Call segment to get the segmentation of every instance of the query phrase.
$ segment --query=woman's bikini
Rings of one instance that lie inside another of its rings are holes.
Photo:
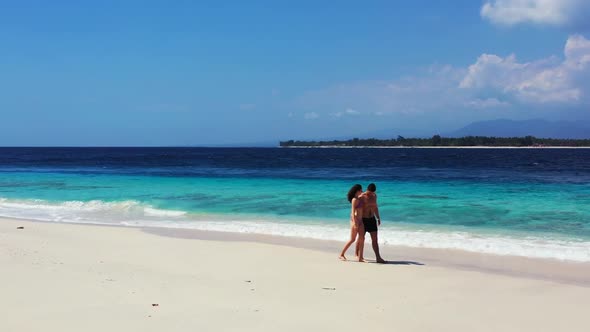
[[[351,222],[355,224],[358,227],[362,221],[358,222],[355,217],[354,214],[356,210],[361,209],[362,209],[364,205],[364,201],[361,199],[357,197],[356,199],[357,201],[356,207],[351,211]],[[362,215],[361,216],[362,218]]]

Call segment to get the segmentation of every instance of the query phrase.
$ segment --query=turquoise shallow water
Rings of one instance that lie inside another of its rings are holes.
[[[351,181],[341,180],[325,180],[237,178],[182,178],[143,176],[13,173],[0,173],[0,196],[6,199],[17,200],[37,199],[55,203],[71,201],[88,201],[97,200],[105,202],[133,201],[151,206],[158,209],[183,211],[190,215],[240,215],[246,218],[275,219],[286,218],[301,221],[316,221],[342,223],[348,219],[349,209],[345,196]],[[479,228],[501,232],[520,231],[535,233],[551,233],[590,239],[590,186],[582,184],[529,184],[455,182],[382,182],[377,183],[381,213],[385,221],[437,226],[447,225]]]
[[[189,228],[284,235],[336,240],[344,240],[347,234],[349,209],[345,196],[350,186],[356,182],[365,185],[371,181],[377,182],[383,226],[380,232],[381,242],[388,244],[438,248],[454,248],[480,252],[586,261],[590,261],[590,184],[575,174],[535,173],[533,178],[499,168],[491,170],[450,168],[444,170],[407,167],[405,177],[401,168],[379,169],[375,167],[351,174],[348,169],[305,169],[291,173],[289,168],[273,169],[261,175],[261,166],[236,168],[220,167],[197,167],[197,174],[186,174],[186,167],[173,166],[150,168],[134,165],[132,169],[77,164],[66,168],[61,161],[59,165],[27,167],[0,164],[0,216],[56,221]]]

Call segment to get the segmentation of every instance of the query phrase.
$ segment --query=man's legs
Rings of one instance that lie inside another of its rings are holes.
[[[380,255],[379,247],[378,242],[378,231],[373,231],[375,232],[370,232],[370,234],[372,242],[372,246],[374,253],[375,251],[376,259],[377,263],[384,263],[385,261]]]

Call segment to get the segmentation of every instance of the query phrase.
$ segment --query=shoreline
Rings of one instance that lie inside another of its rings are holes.
[[[456,249],[439,249],[384,245],[380,245],[380,250],[383,257],[393,265],[427,265],[469,271],[474,271],[499,275],[557,282],[581,286],[590,287],[590,274],[590,263],[567,261],[552,259],[477,253]],[[310,250],[332,254],[336,258],[345,241],[322,240],[259,234],[226,232],[185,229],[150,227],[142,227],[142,231],[156,235],[177,238],[209,241],[261,243]],[[374,257],[369,238],[365,243],[366,258],[374,264]],[[347,251],[349,260],[354,258],[352,247]]]
[[[353,149],[357,148],[368,149],[590,149],[590,147],[562,146],[490,146],[357,146],[322,145],[318,146],[279,146],[279,148],[297,149],[301,148],[302,149],[316,148],[321,149],[327,148],[332,149]]]
[[[157,207],[134,199],[109,201],[94,200],[88,201],[47,201],[41,200],[0,198],[0,207],[3,217],[40,220],[52,222],[69,222],[144,227],[180,228],[242,233],[251,233],[339,241],[349,233],[349,226],[337,218],[309,218],[299,216],[264,214],[214,213],[193,214],[189,211],[169,209],[165,207]],[[576,234],[567,234],[547,232],[531,232],[515,229],[504,230],[496,228],[472,227],[398,222],[393,219],[385,219],[379,234],[380,243],[393,246],[458,250],[485,254],[551,259],[590,263],[590,237]],[[417,195],[418,200],[432,197]],[[174,192],[174,187],[170,186],[169,191]],[[84,181],[81,185],[92,185]]]
[[[508,276],[550,281],[581,286],[590,287],[590,278],[584,276],[590,275],[590,262],[581,262],[566,260],[473,252],[459,249],[441,249],[380,244],[382,256],[392,264],[405,265],[421,265],[426,264],[440,267]],[[218,231],[150,226],[140,226],[109,224],[100,224],[48,221],[0,217],[0,223],[4,221],[16,223],[20,222],[62,225],[72,225],[86,227],[102,227],[120,229],[136,229],[148,234],[171,238],[208,241],[259,243],[329,253],[336,257],[345,241],[325,240],[297,237],[251,233],[242,233],[226,231]],[[374,261],[374,257],[369,238],[365,242],[365,252],[368,259]],[[348,257],[353,259],[353,251],[349,248]]]

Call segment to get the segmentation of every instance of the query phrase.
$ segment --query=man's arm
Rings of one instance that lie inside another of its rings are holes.
[[[377,221],[378,225],[381,225],[381,219],[379,213],[379,211],[378,207],[375,207],[375,214]]]
[[[375,210],[374,212],[377,219],[378,224],[380,227],[381,223],[381,220],[379,212],[379,210],[377,202],[377,195],[375,195]]]

